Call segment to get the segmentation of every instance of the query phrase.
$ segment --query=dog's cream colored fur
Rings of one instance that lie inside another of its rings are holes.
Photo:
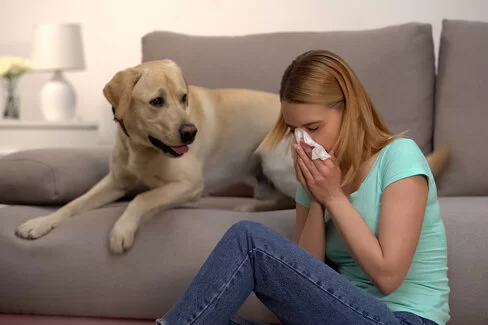
[[[115,116],[124,123],[129,136],[118,126],[111,164],[110,173],[85,194],[67,204],[50,215],[33,219],[21,225],[15,233],[22,238],[33,239],[43,236],[66,219],[112,202],[125,195],[139,180],[149,186],[149,190],[135,197],[115,224],[110,235],[110,248],[113,253],[122,253],[132,246],[136,231],[143,216],[156,209],[166,209],[198,199],[204,194],[221,190],[244,179],[253,172],[260,160],[252,154],[276,120],[280,109],[279,99],[277,95],[263,92],[243,89],[209,89],[187,85],[179,66],[169,59],[149,62],[118,72],[104,88],[104,94],[115,109]],[[165,154],[148,140],[149,134],[170,146],[182,145],[178,128],[184,123],[193,123],[198,130],[195,140],[186,154],[178,158]],[[164,97],[166,105],[162,108],[151,106],[150,101],[158,96]],[[188,94],[186,104],[181,101],[183,94]]]
[[[294,190],[297,184],[294,173],[290,147],[285,140],[274,152],[257,155],[253,153],[278,118],[280,107],[279,97],[275,94],[245,89],[210,89],[188,85],[178,65],[171,60],[159,60],[145,63],[119,72],[105,85],[104,94],[115,110],[115,118],[124,124],[127,134],[118,126],[109,173],[89,191],[65,205],[50,215],[31,219],[18,227],[16,234],[22,238],[35,239],[44,235],[59,225],[62,221],[86,211],[100,207],[122,197],[139,182],[145,183],[151,189],[134,197],[111,230],[109,247],[112,253],[121,254],[131,247],[142,217],[153,211],[167,209],[199,199],[203,195],[221,190],[246,178],[260,168],[271,184],[271,199],[254,205],[237,208],[242,211],[251,211],[280,209],[293,207]],[[182,145],[179,132],[180,125],[189,123],[194,124],[198,130],[195,140],[190,146],[190,150],[181,157],[177,158],[163,152],[148,140],[149,135],[170,146]],[[150,101],[157,97],[164,97],[164,107],[155,107]],[[438,159],[434,157],[434,165],[440,169],[443,164],[436,163]],[[187,101],[182,100],[187,93]]]

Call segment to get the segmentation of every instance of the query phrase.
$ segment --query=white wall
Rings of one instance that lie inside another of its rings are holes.
[[[144,34],[154,30],[166,30],[199,35],[231,35],[278,31],[317,30],[349,30],[373,28],[413,21],[432,23],[437,48],[442,18],[488,21],[488,1],[481,0],[327,0],[138,0],[0,0],[0,55],[15,55],[30,56],[32,28],[35,23],[73,22],[82,24],[87,69],[83,71],[66,73],[66,77],[75,85],[78,95],[78,112],[81,117],[88,120],[110,119],[109,107],[102,94],[102,88],[117,70],[140,63],[141,58],[140,40]],[[19,86],[22,105],[21,118],[31,120],[42,119],[42,114],[38,106],[40,90],[50,73],[32,73],[23,77]],[[0,90],[0,110],[3,106],[3,94]]]

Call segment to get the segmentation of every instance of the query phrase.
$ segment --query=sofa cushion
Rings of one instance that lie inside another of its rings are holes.
[[[0,204],[58,205],[63,204],[85,192],[107,174],[109,169],[110,149],[103,147],[98,148],[60,148],[34,149],[16,152],[0,158]]]
[[[260,213],[239,213],[228,210],[235,205],[248,203],[253,199],[207,198],[212,202],[203,202],[183,208],[168,210],[145,222],[138,231],[134,246],[123,256],[110,255],[108,246],[110,230],[127,205],[126,201],[120,202],[90,212],[84,213],[67,221],[45,236],[36,240],[24,240],[13,235],[16,227],[30,218],[48,214],[54,208],[16,206],[0,208],[0,313],[27,314],[155,319],[165,313],[176,301],[188,285],[220,238],[231,225],[240,220],[252,220],[261,222],[291,238],[294,221],[294,210]],[[252,294],[240,311],[241,316],[250,320],[276,322],[277,318]]]
[[[488,230],[488,197],[483,197],[440,197],[441,214],[444,221],[447,233],[448,251],[448,276],[451,290],[450,297],[451,318],[450,325],[483,325],[488,324],[488,310],[486,306],[488,299],[488,248],[487,234]]]
[[[436,148],[445,146],[449,148],[451,155],[450,163],[438,179],[439,194],[445,196],[459,196],[488,195],[488,160],[488,152],[485,148],[488,137],[488,106],[487,102],[488,68],[487,60],[488,56],[488,22],[472,22],[457,20],[443,20],[441,36],[436,93],[436,110],[434,144]]]
[[[108,241],[109,231],[126,206],[123,201],[81,215],[69,220],[47,235],[34,241],[28,241],[17,238],[13,233],[17,226],[30,218],[49,213],[53,208],[25,207],[19,206],[0,208],[0,279],[0,313],[34,314],[99,317],[115,317],[153,319],[161,316],[178,299],[224,232],[234,223],[240,220],[254,220],[267,225],[291,238],[296,212],[292,210],[248,214],[227,211],[234,206],[251,202],[250,199],[206,198],[201,202],[160,213],[141,226],[132,249],[123,256],[113,256],[108,253]],[[488,230],[488,199],[479,197],[446,197],[439,199],[447,233],[448,247],[448,273],[451,289],[450,299],[451,325],[469,324],[474,325],[488,324],[488,311],[485,307],[488,296],[488,280],[486,270],[488,266],[488,242],[485,237]],[[255,321],[276,321],[275,316],[252,294],[240,311],[242,317]]]
[[[169,58],[181,65],[187,81],[191,84],[213,88],[224,87],[242,87],[274,92],[278,92],[282,74],[289,63],[299,54],[307,50],[317,48],[330,50],[342,56],[352,67],[361,80],[376,106],[394,132],[409,130],[409,134],[419,145],[424,153],[431,152],[432,145],[435,69],[434,49],[431,24],[411,23],[403,25],[391,26],[372,30],[319,32],[289,32],[236,36],[195,36],[163,31],[152,32],[144,36],[142,42],[142,59],[146,61]]]

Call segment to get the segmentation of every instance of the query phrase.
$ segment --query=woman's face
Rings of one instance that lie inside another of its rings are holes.
[[[292,131],[296,128],[303,128],[312,138],[316,142],[325,148],[328,152],[332,151],[337,142],[342,120],[343,111],[338,109],[332,109],[320,104],[311,104],[293,103],[285,101],[282,101],[281,106],[282,115],[286,124],[290,127]]]

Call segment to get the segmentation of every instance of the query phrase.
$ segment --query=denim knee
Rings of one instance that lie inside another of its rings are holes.
[[[255,248],[260,247],[265,247],[267,242],[270,240],[269,231],[271,230],[264,225],[258,222],[244,220],[235,223],[226,233],[225,237],[237,239],[241,243],[241,247],[249,251]]]
[[[259,229],[261,229],[265,226],[255,221],[241,220],[243,221],[239,221],[234,224],[229,228],[228,233],[232,233],[232,235],[244,236],[248,237],[247,236],[252,233]]]

